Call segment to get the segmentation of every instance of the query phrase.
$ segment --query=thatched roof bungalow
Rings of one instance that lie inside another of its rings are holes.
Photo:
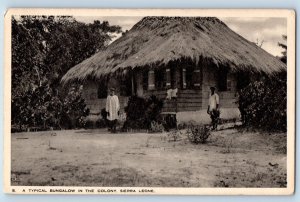
[[[63,83],[78,81],[84,82],[84,94],[86,101],[92,112],[98,113],[104,106],[104,100],[108,87],[113,86],[117,88],[121,99],[122,105],[126,105],[127,97],[132,94],[140,96],[148,96],[152,94],[162,98],[166,97],[166,90],[172,88],[178,88],[177,111],[199,111],[206,109],[209,92],[209,86],[216,86],[221,99],[220,107],[227,109],[231,112],[238,109],[235,103],[237,90],[245,78],[243,73],[255,73],[271,75],[287,69],[285,64],[253,43],[245,39],[233,31],[217,18],[211,17],[145,17],[121,37],[108,46],[105,50],[99,52],[69,70],[62,79]],[[174,104],[166,100],[164,111],[174,111]]]

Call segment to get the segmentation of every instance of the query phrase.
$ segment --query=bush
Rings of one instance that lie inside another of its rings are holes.
[[[84,119],[89,113],[89,109],[86,107],[84,99],[81,96],[81,92],[80,88],[76,87],[72,87],[69,91],[64,97],[60,97],[52,90],[46,82],[37,87],[24,92],[24,93],[14,97],[12,100],[12,107],[11,111],[12,115],[12,125],[18,126],[18,131],[22,131],[26,130],[31,127],[38,128],[41,130],[47,130],[51,128],[55,129],[68,128],[83,127],[85,124]]]
[[[61,115],[61,112],[63,104],[57,96],[53,96],[52,90],[47,83],[43,83],[43,84],[35,88],[27,90],[25,93],[14,97],[12,100],[12,107],[11,111],[12,115],[12,125],[17,124],[20,130],[27,130],[27,128],[34,127],[44,128],[45,129],[51,127],[55,127],[53,128],[59,127],[59,122],[58,120]]]
[[[159,123],[155,121],[152,121],[151,124],[149,131],[154,133],[157,132],[163,132],[164,131],[164,127],[162,123]]]
[[[105,120],[99,116],[93,117],[92,115],[91,117],[85,118],[83,120],[84,125],[83,125],[85,129],[89,129],[102,128],[106,128],[108,126],[107,121],[108,120]]]
[[[163,106],[163,101],[159,99],[158,99],[154,96],[152,96],[146,99],[135,96],[131,96],[129,99],[127,107],[124,109],[127,115],[126,121],[125,122],[123,126],[124,129],[132,128],[133,129],[151,129],[151,124],[154,120],[156,123],[161,124],[162,119],[160,115],[161,110]]]
[[[190,125],[187,130],[187,134],[189,141],[195,144],[197,144],[202,143],[202,144],[206,143],[207,140],[211,133],[209,127],[205,125]]]
[[[287,116],[286,112],[287,106],[287,93],[286,72],[285,72],[273,77],[261,76],[259,80],[254,81],[244,88],[239,92],[239,101],[238,101],[243,123],[246,126],[251,126],[272,131],[279,130],[286,131],[287,121]]]
[[[107,119],[98,119],[96,122],[96,128],[104,128],[108,126]]]
[[[166,129],[175,128],[177,127],[177,123],[176,116],[175,114],[168,114],[166,115],[165,116],[165,127]]]
[[[106,108],[103,108],[100,113],[102,118],[105,120],[107,120],[108,112],[107,114]]]
[[[62,113],[64,113],[64,117],[61,117],[71,121],[71,125],[69,125],[69,128],[83,128],[85,124],[86,123],[81,120],[85,117],[88,116],[90,111],[89,110],[86,106],[85,101],[81,96],[81,88],[79,88],[74,86],[69,89],[68,95],[67,93],[66,97],[63,100],[63,106]],[[61,120],[61,124],[63,125],[65,120],[61,119]]]
[[[128,103],[124,110],[126,112],[127,116],[127,118],[124,124],[123,128],[126,129],[130,128],[134,129],[141,128],[146,128],[145,125],[145,119],[146,103],[145,99],[135,96],[131,96],[128,101]]]
[[[170,141],[174,141],[175,142],[181,139],[182,133],[180,130],[174,130],[172,131],[167,134],[169,142]]]
[[[95,127],[95,122],[93,120],[89,120],[88,118],[88,120],[84,119],[84,126],[83,124],[84,129],[94,129]]]
[[[153,121],[159,123],[157,124],[161,124],[162,123],[162,119],[161,114],[160,115],[163,106],[163,102],[162,100],[157,98],[157,97],[153,95],[146,99],[145,122],[147,128],[150,128]]]

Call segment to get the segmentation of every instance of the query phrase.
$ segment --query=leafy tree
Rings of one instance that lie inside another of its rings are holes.
[[[72,128],[79,124],[77,119],[87,115],[88,111],[81,96],[80,86],[75,84],[69,89],[62,89],[60,85],[60,81],[62,77],[70,68],[99,51],[106,48],[112,38],[112,33],[120,33],[122,29],[118,26],[112,26],[107,22],[94,21],[88,24],[76,21],[76,19],[70,16],[16,16],[12,18],[12,105],[12,124],[17,124],[21,129],[23,124],[28,127],[37,126],[45,127],[50,126],[58,127],[63,120],[67,119],[75,119],[75,124],[70,124]],[[75,112],[71,113],[72,109]]]
[[[14,17],[12,20],[12,99],[17,95],[22,95],[22,93],[26,92],[30,89],[33,89],[40,85],[41,79],[40,69],[42,69],[44,59],[45,55],[43,49],[39,43],[41,40],[40,36],[33,31],[28,29],[27,27],[22,24],[18,23]]]
[[[284,50],[282,53],[282,56],[280,58],[281,61],[285,63],[287,63],[287,44],[286,46],[287,37],[286,35],[282,35],[282,37],[285,42],[285,43],[278,42],[278,46],[282,47]]]
[[[69,91],[63,102],[62,106],[63,108],[62,112],[63,112],[62,116],[60,116],[61,120],[59,122],[63,123],[65,127],[69,128],[80,127],[84,127],[84,120],[83,118],[89,114],[89,109],[87,108],[85,103],[81,96],[82,92],[82,88],[77,86],[72,86]]]

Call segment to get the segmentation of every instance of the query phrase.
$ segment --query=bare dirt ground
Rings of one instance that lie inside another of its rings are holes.
[[[77,130],[19,133],[12,134],[12,172],[11,179],[12,185],[43,186],[137,186],[164,187],[286,187],[286,133],[267,133],[240,131],[236,129],[229,129],[213,132],[206,144],[192,145],[184,135],[176,142],[170,140],[167,133],[157,133],[153,134],[143,133],[125,133],[111,134],[103,130]]]

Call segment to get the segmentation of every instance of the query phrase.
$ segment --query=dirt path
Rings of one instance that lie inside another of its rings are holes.
[[[235,128],[214,132],[206,145],[192,145],[184,135],[178,142],[169,141],[166,133],[151,134],[143,133],[132,133],[110,134],[105,130],[77,130],[46,132],[18,133],[12,135],[12,185],[53,186],[115,186],[188,187],[277,187],[286,186],[286,134],[270,134],[239,132]]]

